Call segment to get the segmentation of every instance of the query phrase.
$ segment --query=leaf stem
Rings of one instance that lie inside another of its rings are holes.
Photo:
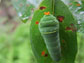
[[[52,6],[53,16],[55,14],[54,11],[54,6],[55,0],[52,0]]]

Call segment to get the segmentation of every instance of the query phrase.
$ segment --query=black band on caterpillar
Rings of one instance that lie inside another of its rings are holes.
[[[59,33],[59,23],[57,19],[56,21],[56,18],[52,15],[45,15],[41,20],[39,24],[39,29],[44,40],[49,53],[53,61],[59,61],[61,58],[61,50],[60,46]]]

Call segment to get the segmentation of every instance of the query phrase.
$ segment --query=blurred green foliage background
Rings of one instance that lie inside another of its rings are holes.
[[[30,40],[29,34],[30,36],[29,31],[31,21],[29,21],[25,24],[21,22],[21,21],[18,17],[15,10],[12,5],[11,1],[9,0],[2,0],[2,4],[0,1],[1,5],[0,3],[0,63],[37,63],[32,51],[30,43],[30,42],[29,38]],[[77,33],[78,37],[77,36],[78,44],[78,53],[76,59],[75,63],[76,62],[77,63],[84,63],[84,49],[83,51],[84,47],[84,33],[79,32]]]

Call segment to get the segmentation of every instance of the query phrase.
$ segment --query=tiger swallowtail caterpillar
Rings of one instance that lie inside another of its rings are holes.
[[[61,50],[60,46],[59,33],[59,23],[57,19],[55,19],[57,18],[52,15],[44,15],[40,22],[38,26],[39,26],[39,30],[44,40],[49,53],[49,54],[53,61],[59,61],[61,58]]]

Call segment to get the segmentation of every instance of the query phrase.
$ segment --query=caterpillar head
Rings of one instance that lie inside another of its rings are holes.
[[[57,19],[52,15],[44,15],[39,24],[39,30],[43,33],[49,32],[53,32],[57,30],[58,28],[59,30],[58,26],[59,28],[59,23]]]

